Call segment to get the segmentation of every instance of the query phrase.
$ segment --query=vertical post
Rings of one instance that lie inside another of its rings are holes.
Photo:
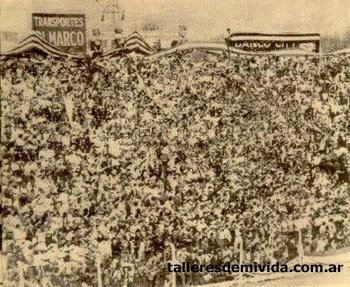
[[[230,28],[227,29],[228,35],[228,37],[226,39],[227,48],[228,52],[228,62],[230,62],[231,57],[230,52],[229,41],[231,36],[231,32]]]
[[[322,48],[320,40],[319,43],[319,51],[318,53],[319,59],[317,72],[318,74],[316,75],[320,76],[321,71],[323,63],[323,59]]]
[[[228,61],[229,63],[231,58],[230,54],[230,50],[229,45],[227,40],[227,49],[228,57]]]
[[[129,276],[129,272],[128,268],[124,268],[125,272],[125,276],[124,283],[123,287],[128,287]]]
[[[96,260],[97,274],[98,287],[102,287],[102,280],[101,265],[101,259],[99,254],[97,252],[96,256]]]
[[[241,237],[240,245],[239,262],[239,266],[240,270],[239,271],[241,271],[241,267],[243,263],[244,257],[243,242],[243,238]],[[240,272],[239,273],[239,285],[241,285],[242,284],[243,274]]]
[[[175,264],[176,262],[176,251],[175,247],[173,243],[169,243],[171,250],[171,258],[172,264]],[[172,272],[171,285],[172,287],[176,287],[176,272]]]
[[[323,57],[320,51],[319,56],[319,60],[317,72],[319,77],[320,75],[323,63]]]
[[[21,287],[25,287],[24,276],[23,264],[20,260],[19,262],[18,265],[19,281],[19,285],[17,286]]]
[[[4,246],[3,253],[1,255],[1,260],[0,264],[2,264],[1,267],[2,272],[0,272],[1,273],[0,278],[2,281],[0,282],[3,282],[7,281],[7,272],[8,268],[7,261],[8,263],[7,256],[7,248],[5,247],[6,241],[4,240],[3,242]]]
[[[298,249],[299,260],[299,264],[302,264],[303,260],[303,250],[302,235],[302,231],[300,228],[298,231],[299,236]]]

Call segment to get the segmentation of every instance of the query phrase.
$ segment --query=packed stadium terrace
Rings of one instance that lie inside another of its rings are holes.
[[[133,263],[134,271],[129,273],[129,286],[169,286],[169,275],[165,265],[171,258],[171,243],[176,247],[176,260],[210,264],[239,261],[239,243],[243,242],[243,262],[285,262],[297,256],[298,237],[294,233],[301,229],[304,253],[320,254],[350,246],[349,237],[349,186],[350,159],[349,144],[350,93],[345,78],[350,69],[350,56],[339,56],[233,56],[228,60],[223,57],[194,51],[174,54],[152,60],[131,56],[106,60],[60,61],[48,58],[9,59],[1,62],[3,186],[3,243],[7,266],[5,286],[18,286],[21,275],[30,286],[58,286],[97,287],[97,262],[101,261],[103,286],[122,286],[125,279],[125,263]],[[181,280],[187,284],[199,284],[229,279],[230,275],[189,274]]]

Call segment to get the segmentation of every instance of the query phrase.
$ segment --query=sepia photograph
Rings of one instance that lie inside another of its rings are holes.
[[[350,0],[1,0],[0,5],[0,64],[1,166],[0,221],[1,233],[0,266],[0,287],[250,287],[349,286],[350,278]]]

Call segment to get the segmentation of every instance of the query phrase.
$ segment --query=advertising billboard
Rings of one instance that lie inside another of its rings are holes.
[[[32,13],[32,28],[35,32],[39,33],[41,37],[52,44],[65,52],[80,55],[82,56],[86,54],[87,45],[86,34],[86,23],[84,14],[54,14],[36,13]]]
[[[319,53],[320,51],[320,34],[271,34],[249,33],[232,33],[226,40],[228,46],[233,48],[242,50],[248,52],[269,52],[285,50],[302,50],[306,52]]]

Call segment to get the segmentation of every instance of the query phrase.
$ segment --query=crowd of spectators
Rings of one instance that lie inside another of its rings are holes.
[[[350,218],[349,184],[350,162],[349,145],[350,91],[345,74],[350,71],[350,56],[254,56],[231,56],[230,61],[224,57],[193,51],[174,54],[151,60],[131,55],[122,58],[85,60],[59,60],[37,57],[5,60],[1,62],[2,164],[3,251],[6,256],[7,269],[5,286],[16,286],[23,279],[31,286],[97,286],[97,262],[101,262],[103,286],[124,286],[127,273],[130,286],[168,286],[170,278],[165,265],[172,259],[170,245],[175,245],[177,262],[212,263],[238,262],[242,245],[244,253],[243,262],[286,262],[298,255],[298,230],[302,231],[304,253],[317,254],[349,246]],[[183,284],[200,284],[219,279],[211,274],[188,274],[180,279]],[[134,268],[122,267],[127,263],[133,264]]]

